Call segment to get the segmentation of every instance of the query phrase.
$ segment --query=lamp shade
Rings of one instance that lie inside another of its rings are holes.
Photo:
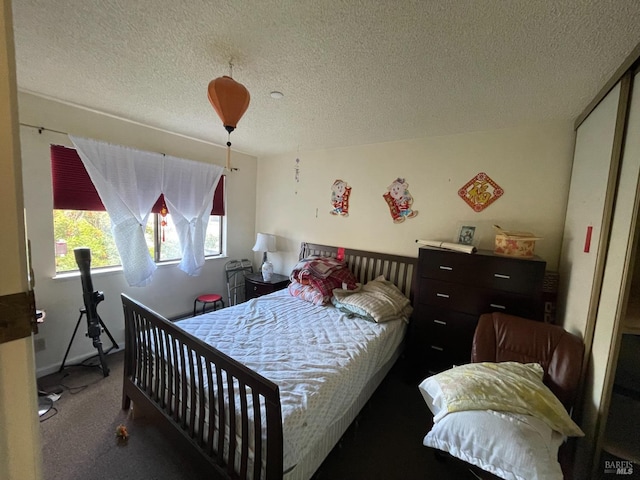
[[[236,128],[238,122],[247,110],[250,100],[250,95],[247,89],[242,85],[229,76],[222,76],[211,81],[208,86],[208,97],[211,104],[221,120],[226,130],[230,133]]]
[[[276,239],[275,235],[262,233],[258,233],[256,242],[252,249],[253,251],[272,252],[276,252]]]

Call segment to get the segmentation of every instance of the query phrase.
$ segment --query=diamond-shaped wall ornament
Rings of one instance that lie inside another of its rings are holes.
[[[459,189],[458,194],[474,211],[479,212],[485,209],[501,196],[505,191],[485,173],[481,172]]]

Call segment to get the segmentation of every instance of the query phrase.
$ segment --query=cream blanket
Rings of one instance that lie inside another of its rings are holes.
[[[567,436],[584,436],[582,430],[573,421],[560,401],[542,382],[544,372],[542,367],[536,363],[524,364],[513,362],[487,363],[474,363],[458,366],[428,378],[421,383],[420,389],[427,403],[434,414],[434,423],[449,413],[468,410],[493,410],[531,415],[543,421],[553,429]]]

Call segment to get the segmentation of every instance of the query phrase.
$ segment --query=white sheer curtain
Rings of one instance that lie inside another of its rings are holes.
[[[150,255],[145,238],[145,228],[151,209],[162,192],[162,155],[138,150],[88,139],[70,136],[85,167],[110,217],[112,232],[121,260],[126,280],[130,286],[143,286],[148,284],[157,267]]]
[[[204,263],[204,242],[208,220],[212,207],[213,193],[223,170],[220,166],[191,161],[84,138],[70,136],[111,219],[113,236],[120,256],[126,280],[130,286],[144,286],[150,283],[152,274],[157,268],[149,253],[144,234],[147,221],[152,208],[160,195],[164,193],[166,202],[179,235],[183,259],[178,266],[189,275],[198,275]]]
[[[214,192],[223,171],[223,167],[167,156],[165,160],[164,171],[164,178],[162,188],[167,206],[179,237],[182,254],[182,258],[178,267],[189,275],[196,276],[200,274],[201,269],[205,262],[205,243],[206,231],[212,208]]]

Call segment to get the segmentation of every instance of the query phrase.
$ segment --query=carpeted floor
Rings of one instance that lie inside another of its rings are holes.
[[[105,378],[99,368],[72,366],[59,373],[39,379],[39,389],[49,392],[62,388],[63,392],[51,411],[41,417],[44,480],[91,480],[140,479],[166,480],[183,479],[198,480],[212,477],[203,460],[181,444],[172,432],[168,432],[151,418],[133,418],[121,409],[122,351],[117,351],[106,357],[111,373]],[[463,465],[450,459],[445,462],[438,461],[432,451],[422,445],[422,439],[431,426],[431,415],[417,388],[418,381],[409,377],[401,359],[315,475],[313,480],[371,480],[476,479]],[[114,434],[119,424],[125,424],[130,435],[127,443],[120,443]]]

